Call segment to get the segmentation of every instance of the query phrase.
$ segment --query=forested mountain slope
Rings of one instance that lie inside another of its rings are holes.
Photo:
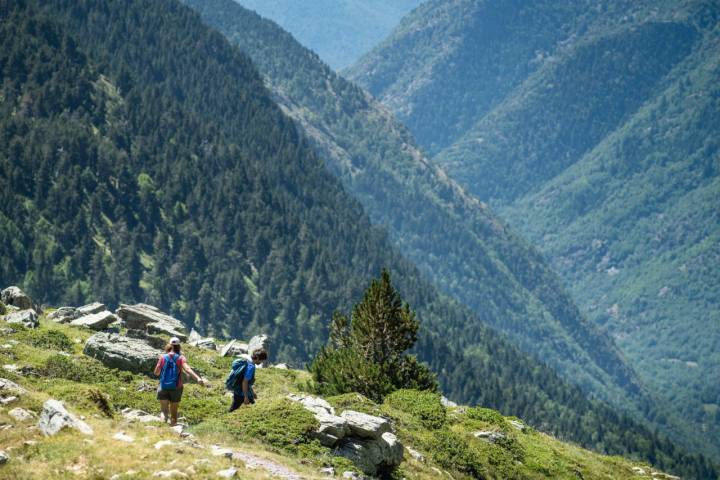
[[[718,390],[707,382],[718,370],[718,313],[720,309],[720,275],[710,266],[717,262],[719,227],[717,204],[720,197],[718,144],[718,54],[718,2],[679,0],[663,2],[605,2],[576,12],[579,2],[523,2],[524,7],[505,12],[498,2],[431,2],[403,21],[390,40],[351,70],[356,79],[383,97],[393,109],[410,116],[409,125],[430,116],[457,128],[440,140],[412,127],[420,142],[440,152],[433,159],[472,193],[492,206],[547,254],[583,310],[597,325],[611,333],[651,390],[692,422],[699,438],[712,438],[705,451],[720,455]],[[453,18],[465,18],[469,26],[484,23],[493,7],[509,15],[503,35],[486,38],[493,30],[485,25],[484,37],[469,27],[449,31],[433,12],[455,8]],[[473,54],[477,65],[503,51],[496,65],[523,65],[523,71],[494,88],[495,72],[481,69],[474,78],[466,73],[473,68],[455,60]],[[432,35],[452,46],[446,63],[433,63],[423,39]],[[551,37],[535,20],[562,10],[561,37]],[[462,96],[493,99],[473,113],[451,106]],[[416,64],[404,63],[396,83],[385,81],[393,75],[389,58],[417,59]],[[442,88],[450,82],[458,82],[455,89]],[[522,35],[507,35],[514,28]],[[521,15],[530,8],[534,15]]]
[[[338,76],[278,26],[227,0],[186,0],[212,25],[217,27],[251,56],[271,87],[279,104],[301,125],[332,171],[339,176],[347,190],[359,199],[374,222],[387,227],[391,238],[400,250],[445,291],[472,308],[480,320],[504,332],[525,351],[532,354],[590,393],[632,410],[643,403],[639,385],[610,340],[584,319],[536,251],[528,247],[503,225],[485,205],[468,195],[440,170],[432,166],[415,145],[412,136],[377,102],[351,83]],[[464,348],[473,347],[464,338],[457,343]]]
[[[296,37],[301,43],[319,54],[323,61],[335,69],[341,69],[351,64],[382,41],[398,23],[401,18],[419,4],[422,0],[316,0],[308,1],[286,0],[236,0],[242,5],[276,22]]]
[[[470,313],[439,295],[391,246],[304,143],[289,119],[275,106],[248,59],[207,27],[187,8],[174,1],[77,2],[69,1],[0,3],[2,99],[0,121],[1,285],[18,282],[41,302],[80,304],[90,300],[116,302],[150,301],[204,331],[243,337],[262,330],[273,336],[278,360],[303,361],[325,338],[325,323],[333,309],[350,305],[381,266],[389,266],[402,293],[423,320],[423,330],[417,351],[438,373],[444,390],[452,397],[497,408],[509,414],[523,414],[533,424],[602,451],[636,455],[664,468],[697,477],[715,478],[717,474],[706,459],[685,454],[672,443],[560,381],[551,370],[529,359],[480,323]],[[475,347],[464,351],[451,339],[463,339]]]

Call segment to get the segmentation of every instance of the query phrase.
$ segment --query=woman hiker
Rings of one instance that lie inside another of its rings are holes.
[[[162,421],[167,422],[170,418],[170,425],[175,426],[177,422],[179,404],[182,397],[183,389],[182,372],[184,371],[202,385],[206,385],[205,380],[198,376],[187,363],[186,358],[181,354],[180,347],[180,340],[176,337],[172,337],[165,348],[165,354],[161,355],[154,370],[155,375],[160,377],[160,384],[157,391],[157,399],[160,400]]]

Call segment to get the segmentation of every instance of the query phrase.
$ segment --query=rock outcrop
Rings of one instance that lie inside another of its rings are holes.
[[[94,302],[89,304],[84,305],[76,309],[79,315],[79,316],[88,315],[105,311],[108,309],[105,304],[98,302]]]
[[[217,348],[214,338],[208,337],[202,337],[198,332],[193,329],[188,337],[188,341],[190,345],[200,348],[211,350],[216,350]]]
[[[34,309],[27,309],[13,312],[6,315],[2,318],[8,323],[17,324],[21,324],[27,328],[37,328],[39,325],[38,315]]]
[[[68,323],[75,319],[80,317],[81,315],[76,308],[72,307],[64,306],[66,307],[61,307],[54,311],[50,313],[47,317],[48,319],[60,324]]]
[[[181,321],[160,311],[157,307],[140,303],[141,304],[129,305],[121,304],[116,313],[125,323],[128,329],[135,329],[144,330],[150,334],[157,334],[172,337],[177,337],[182,341],[187,341],[187,334],[184,326]]]
[[[105,310],[98,312],[84,315],[70,322],[71,325],[89,328],[95,330],[103,330],[109,327],[109,325],[117,321],[118,317],[110,311]]]
[[[382,472],[386,472],[390,471],[396,467],[402,462],[404,450],[402,445],[394,434],[388,432],[384,432],[379,439],[349,439],[344,442],[341,447],[337,450],[337,454],[349,459],[366,474],[375,476]]]
[[[328,402],[321,398],[310,396],[289,394],[288,398],[303,405],[304,408],[313,413],[320,426],[314,433],[317,439],[325,446],[335,448],[338,455],[348,458],[366,474],[373,475],[392,470],[402,462],[404,448],[395,435],[390,431],[392,426],[386,419],[350,410],[343,411],[340,416],[336,415],[334,409]]]
[[[232,340],[223,346],[220,350],[219,355],[222,357],[233,356],[237,356],[244,355],[248,353],[248,344],[243,343],[237,340]]]
[[[16,307],[21,310],[30,309],[34,308],[31,298],[18,287],[16,286],[9,286],[0,292],[0,300],[6,305],[11,305]]]
[[[66,410],[63,404],[59,401],[52,399],[44,403],[43,408],[38,426],[41,432],[48,437],[56,434],[65,428],[70,428],[75,429],[84,434],[89,435],[93,434],[92,428],[85,422],[77,418]]]
[[[26,390],[14,382],[4,378],[0,378],[0,395],[14,394],[19,396],[25,394]]]
[[[161,351],[152,347],[144,341],[112,333],[98,332],[87,340],[83,352],[87,355],[97,359],[108,367],[113,368],[152,375],[156,363]]]

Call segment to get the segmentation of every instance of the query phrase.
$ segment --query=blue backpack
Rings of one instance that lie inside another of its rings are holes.
[[[242,379],[244,377],[245,371],[247,367],[247,360],[243,359],[237,359],[233,361],[231,368],[231,372],[227,378],[225,384],[227,390],[233,391]]]
[[[175,390],[177,386],[180,371],[179,373],[177,362],[179,355],[175,354],[165,354],[165,363],[161,372],[160,379],[160,384],[161,390]]]

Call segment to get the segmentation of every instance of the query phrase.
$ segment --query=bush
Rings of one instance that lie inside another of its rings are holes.
[[[480,407],[472,407],[467,409],[466,414],[467,418],[480,421],[499,426],[505,429],[509,426],[508,425],[504,417],[498,412],[494,410]]]
[[[311,443],[311,434],[319,425],[313,414],[297,403],[284,399],[261,402],[250,407],[243,407],[228,415],[227,420],[227,430],[241,441],[251,438],[258,438],[275,447],[292,451],[297,451],[298,444]]]
[[[32,346],[39,348],[69,352],[73,351],[74,344],[62,331],[53,329],[24,329],[23,333],[17,338]]]
[[[96,361],[85,357],[73,357],[57,354],[49,357],[41,369],[43,375],[49,378],[60,378],[76,382],[96,384],[117,382],[126,384],[135,380],[135,376],[128,372],[111,369],[105,367]]]
[[[328,397],[327,400],[337,411],[350,410],[358,411],[372,415],[380,415],[380,411],[379,407],[376,403],[359,393],[349,393],[340,395],[332,397]]]
[[[5,315],[7,312],[7,310],[5,305],[1,300],[0,303],[0,315]]]
[[[481,455],[470,446],[464,437],[456,433],[446,429],[435,431],[426,446],[426,450],[430,452],[432,460],[442,467],[464,473],[474,478],[487,478],[487,472],[481,460]]]
[[[447,420],[445,407],[440,403],[440,394],[432,392],[403,389],[394,392],[385,398],[385,402],[388,406],[412,415],[417,418],[422,425],[429,429],[437,429],[443,427]]]

